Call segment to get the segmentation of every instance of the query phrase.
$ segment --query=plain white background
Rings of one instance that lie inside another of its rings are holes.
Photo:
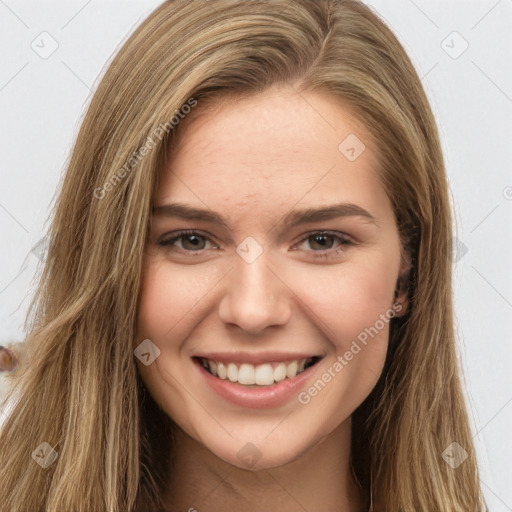
[[[485,494],[492,512],[512,511],[512,491],[509,472],[512,449],[508,434],[512,423],[512,378],[509,368],[512,361],[512,277],[510,272],[512,211],[512,66],[512,0],[480,0],[464,1],[381,0],[368,2],[392,29],[407,50],[422,79],[440,128],[455,215],[454,289],[460,354]],[[85,108],[109,60],[139,23],[159,4],[161,0],[68,0],[64,1],[0,0],[0,235],[0,343],[23,340],[23,322],[39,258],[32,248],[42,237],[51,204],[68,159]]]

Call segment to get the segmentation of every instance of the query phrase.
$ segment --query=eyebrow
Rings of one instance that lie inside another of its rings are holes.
[[[285,228],[290,229],[298,225],[309,223],[314,223],[342,217],[351,217],[358,216],[364,218],[367,222],[380,228],[380,222],[369,212],[360,206],[352,203],[340,203],[323,207],[315,208],[308,208],[292,211],[285,215],[280,224]],[[170,203],[159,206],[153,207],[153,215],[161,217],[180,218],[190,220],[204,221],[214,224],[222,224],[227,226],[226,220],[219,214],[210,210],[197,208],[181,203]]]

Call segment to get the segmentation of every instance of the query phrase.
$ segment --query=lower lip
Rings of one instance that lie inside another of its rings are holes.
[[[301,389],[312,375],[317,366],[318,362],[297,376],[291,379],[287,378],[280,382],[270,386],[248,387],[228,380],[224,380],[214,376],[205,369],[199,361],[194,359],[194,363],[206,380],[211,389],[221,397],[236,405],[247,408],[260,409],[272,408],[280,406],[290,401],[293,397],[298,395]]]

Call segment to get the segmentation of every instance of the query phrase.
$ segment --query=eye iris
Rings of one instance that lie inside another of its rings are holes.
[[[190,242],[192,238],[196,242],[192,242],[192,249],[198,249],[198,242],[200,246],[200,241],[201,237],[198,236],[193,234],[190,234],[186,235],[182,235],[182,238],[184,242],[186,242],[184,241]],[[182,247],[187,248],[186,243],[184,243]],[[199,247],[200,250],[204,247]],[[204,245],[204,240],[203,243]]]
[[[332,237],[331,235],[319,234],[315,234],[317,235],[313,235],[310,237],[310,241],[312,239],[314,240],[323,239],[324,241],[319,243],[321,249],[331,248],[332,246],[332,242],[329,247],[326,247],[325,245],[325,239],[329,237],[332,241]]]

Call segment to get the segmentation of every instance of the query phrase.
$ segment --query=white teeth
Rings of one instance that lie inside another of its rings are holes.
[[[311,359],[306,359],[298,360],[287,363],[266,363],[255,366],[247,363],[243,363],[238,366],[234,363],[225,364],[221,362],[202,359],[202,363],[205,368],[209,369],[210,373],[223,380],[227,379],[232,382],[250,386],[252,385],[267,386],[273,385],[276,382],[280,382],[288,378],[293,378],[304,371],[306,363],[311,361]]]
[[[228,379],[232,382],[237,382],[238,378],[238,370],[237,366],[233,363],[230,363],[227,368],[227,375]]]
[[[274,370],[274,379],[276,382],[280,382],[286,378],[286,366],[284,363],[280,363]]]
[[[274,371],[271,364],[264,364],[258,366],[255,371],[255,383],[259,385],[270,385],[274,383]]]
[[[253,365],[247,364],[242,364],[238,371],[238,383],[246,385],[251,385],[255,384],[255,369]]]
[[[289,378],[293,378],[297,373],[298,368],[298,364],[297,361],[293,361],[287,365],[286,372],[287,377]]]
[[[227,377],[227,370],[224,364],[220,362],[221,363],[217,363],[217,376],[222,379],[225,380]]]

